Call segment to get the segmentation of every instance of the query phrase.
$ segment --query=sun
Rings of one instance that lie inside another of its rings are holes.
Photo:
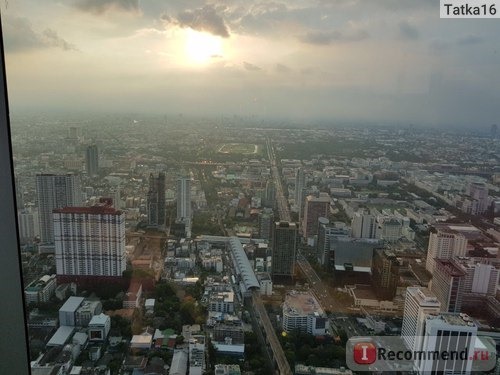
[[[223,56],[223,47],[222,38],[207,33],[195,31],[189,28],[186,35],[185,48],[186,58],[188,63],[201,65],[209,63],[212,59]]]

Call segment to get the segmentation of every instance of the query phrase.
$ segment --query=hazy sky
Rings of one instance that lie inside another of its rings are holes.
[[[215,1],[181,0],[9,0],[1,5],[10,100],[14,112],[26,109],[55,109],[199,114],[204,115],[238,114],[301,119],[303,118],[360,121],[466,125],[484,127],[500,122],[500,19],[466,20],[439,19],[438,0],[355,0],[265,1],[243,0]]]

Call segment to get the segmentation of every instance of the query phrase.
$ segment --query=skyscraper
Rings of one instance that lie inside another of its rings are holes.
[[[304,198],[305,180],[305,174],[303,169],[302,168],[298,168],[296,172],[295,181],[295,204],[297,208],[299,216],[299,220],[301,219],[302,215],[302,210],[304,202],[303,203]]]
[[[293,277],[296,260],[298,233],[297,223],[282,221],[280,222],[275,222],[273,230],[272,241],[272,274],[273,278],[278,277]]]
[[[164,228],[166,223],[165,180],[165,173],[160,172],[156,178],[153,174],[150,174],[149,181],[149,189],[147,197],[147,205],[148,225],[158,228]]]
[[[329,213],[330,203],[330,196],[326,193],[320,193],[318,197],[311,195],[306,198],[304,212],[303,225],[302,230],[304,238],[310,238],[318,234],[318,220],[321,216],[327,218]]]
[[[487,211],[489,207],[488,202],[489,202],[488,195],[488,189],[486,185],[482,183],[471,183],[469,186],[469,194],[471,198],[477,202],[477,214],[482,214]]]
[[[36,176],[36,181],[38,205],[38,210],[40,230],[40,239],[42,244],[54,244],[53,210],[56,209],[71,206],[80,206],[82,202],[82,198],[80,182],[78,176],[71,174],[62,175],[50,174],[41,174]]]
[[[55,259],[58,278],[77,276],[90,276],[121,277],[123,272],[126,268],[125,243],[125,214],[109,205],[102,203],[91,207],[67,207],[54,210]]]
[[[440,303],[437,298],[427,288],[413,287],[408,287],[406,292],[403,318],[402,331],[401,335],[408,349],[413,350],[419,350],[422,344],[422,338],[425,328],[425,320],[428,315],[437,315],[440,311]]]
[[[395,296],[399,278],[399,263],[394,253],[386,249],[374,249],[373,263],[372,265],[373,269],[372,274],[374,287],[378,298],[385,300],[392,300]]]
[[[425,323],[425,331],[423,339],[422,347],[418,349],[425,353],[450,353],[450,358],[432,357],[417,361],[417,367],[420,374],[467,374],[471,373],[476,341],[478,327],[471,321],[473,320],[464,314],[444,314],[427,316]],[[463,357],[457,357],[459,353],[463,353]],[[454,358],[452,352],[458,354]]]
[[[177,220],[182,221],[191,220],[191,182],[189,177],[182,177],[177,180]]]
[[[87,175],[90,177],[96,176],[98,175],[99,165],[99,159],[98,148],[96,144],[93,144],[86,147],[86,167]]]
[[[436,261],[431,284],[431,290],[437,297],[441,304],[442,311],[454,313],[458,313],[461,312],[461,308],[465,285],[465,281],[467,273],[464,267],[454,260],[437,259]]]

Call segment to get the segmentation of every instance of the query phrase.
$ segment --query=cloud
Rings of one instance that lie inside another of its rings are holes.
[[[48,28],[40,33],[35,31],[27,18],[19,17],[7,17],[4,19],[3,32],[6,51],[23,51],[41,48],[48,48],[53,47],[60,48],[67,51],[72,50],[77,50],[76,46],[61,38],[55,30]]]
[[[328,45],[332,44],[336,42],[351,42],[360,41],[368,38],[369,36],[368,32],[364,30],[360,30],[348,33],[343,33],[339,31],[321,32],[310,32],[298,38],[303,42],[308,44],[317,45]]]
[[[450,48],[450,44],[447,42],[443,40],[439,39],[433,39],[429,44],[429,49],[431,54],[439,56],[447,52]]]
[[[244,68],[249,71],[260,71],[263,69],[258,66],[245,61],[243,64]]]
[[[101,14],[105,13],[109,11],[113,11],[118,10],[118,11],[135,12],[139,12],[139,0],[76,0],[75,6],[79,9],[83,11],[95,14]]]
[[[43,41],[46,46],[57,47],[67,51],[74,50],[78,50],[75,45],[68,42],[62,38],[57,34],[57,32],[52,29],[46,29],[41,33],[41,37]]]
[[[459,38],[457,42],[460,45],[472,45],[479,44],[485,41],[483,37],[471,34],[468,35],[465,35]]]
[[[211,5],[207,5],[203,7],[191,10],[186,10],[179,13],[176,18],[170,16],[165,14],[161,16],[161,20],[166,24],[173,24],[183,28],[190,28],[197,31],[206,32],[221,37],[228,38],[230,35],[229,29],[224,19],[219,13],[224,10],[224,7],[216,7]]]
[[[412,25],[406,21],[403,21],[399,23],[399,31],[400,35],[403,39],[410,40],[416,40],[419,38],[420,34],[417,28]]]
[[[279,63],[275,65],[275,70],[280,73],[287,73],[291,71],[291,69],[287,66]]]

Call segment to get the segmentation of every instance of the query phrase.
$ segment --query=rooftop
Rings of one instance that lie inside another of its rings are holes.
[[[292,291],[286,295],[284,304],[283,305],[283,310],[288,312],[289,314],[306,315],[317,313],[322,316],[324,313],[317,300],[311,293],[307,292],[300,292]]]
[[[77,310],[79,306],[83,303],[84,299],[83,297],[80,297],[70,296],[59,310],[61,312],[73,312]]]
[[[122,211],[116,209],[106,204],[99,204],[89,207],[66,207],[52,210],[54,213],[69,214],[85,214],[102,215],[106,214],[109,215],[121,215]]]
[[[431,315],[427,317],[427,320],[436,321],[440,320],[449,325],[456,326],[462,326],[477,327],[473,321],[467,314],[461,313],[442,313],[437,315]]]
[[[462,266],[458,263],[452,260],[436,259],[436,269],[445,273],[449,276],[458,277],[467,275],[466,274],[466,272],[463,266]]]

